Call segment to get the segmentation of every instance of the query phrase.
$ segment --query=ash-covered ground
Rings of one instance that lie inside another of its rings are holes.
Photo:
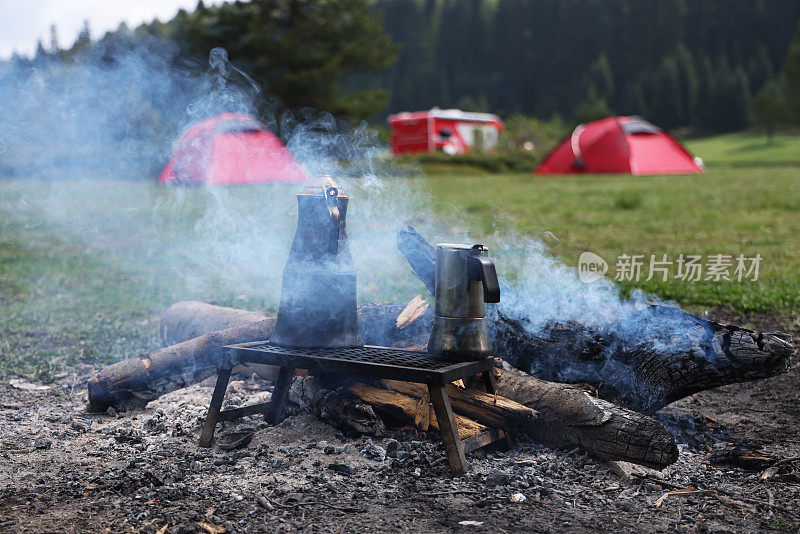
[[[442,531],[475,532],[555,532],[597,530],[637,531],[746,532],[773,529],[797,532],[800,527],[800,462],[786,462],[768,482],[759,479],[763,467],[747,470],[711,460],[725,447],[759,448],[785,459],[800,455],[800,369],[796,365],[789,373],[771,379],[704,392],[666,408],[659,417],[676,432],[681,450],[679,462],[661,472],[624,464],[615,469],[576,450],[553,450],[531,442],[518,442],[511,452],[484,450],[469,456],[471,471],[461,479],[452,479],[438,437],[400,428],[385,438],[348,437],[295,407],[288,408],[288,417],[274,428],[254,417],[219,430],[212,449],[198,449],[197,442],[214,379],[162,397],[142,411],[122,414],[92,414],[85,412],[87,370],[44,391],[21,390],[6,383],[0,385],[0,530],[4,532],[157,532],[161,533]],[[268,397],[268,385],[253,378],[232,382],[227,399],[229,406]],[[704,494],[661,496],[683,487],[710,491]]]

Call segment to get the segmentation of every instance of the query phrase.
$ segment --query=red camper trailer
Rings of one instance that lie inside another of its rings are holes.
[[[493,149],[497,143],[499,132],[505,129],[502,122],[495,114],[466,112],[455,109],[443,110],[434,108],[429,111],[411,112],[403,112],[389,116],[387,121],[391,130],[390,145],[393,154],[432,152],[439,150],[452,155]]]

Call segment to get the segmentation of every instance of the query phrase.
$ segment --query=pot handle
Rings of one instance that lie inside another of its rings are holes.
[[[337,197],[338,197],[338,188],[331,186],[327,186],[325,189],[325,197],[330,219],[331,226],[329,240],[329,252],[333,255],[338,255],[339,238],[340,216]]]
[[[500,289],[495,267],[492,259],[486,257],[476,256],[470,256],[467,260],[467,275],[472,280],[482,282],[484,294],[484,302],[489,303],[496,303],[500,302]]]

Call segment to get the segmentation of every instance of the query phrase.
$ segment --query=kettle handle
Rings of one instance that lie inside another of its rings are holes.
[[[482,282],[484,293],[484,302],[489,303],[496,303],[500,302],[500,289],[495,267],[492,259],[479,256],[471,256],[467,258],[467,275],[472,280]]]
[[[325,186],[325,198],[330,218],[331,226],[329,241],[329,252],[333,255],[338,254],[339,238],[340,214],[337,197],[338,197],[338,188],[331,186]]]

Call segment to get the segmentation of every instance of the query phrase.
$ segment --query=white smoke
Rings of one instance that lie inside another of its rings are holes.
[[[162,41],[147,39],[135,42],[107,43],[74,62],[7,63],[0,65],[0,101],[12,104],[0,107],[0,172],[15,183],[1,202],[22,221],[33,220],[71,238],[82,240],[91,251],[115,258],[118,267],[149,274],[151,289],[163,293],[162,302],[191,298],[229,301],[239,294],[267,309],[277,309],[282,273],[296,225],[296,184],[226,188],[172,187],[155,184],[155,176],[166,161],[180,132],[193,122],[226,110],[254,114],[261,110],[259,119],[282,137],[297,160],[312,174],[332,174],[351,198],[347,224],[362,302],[378,300],[402,301],[424,291],[396,247],[396,231],[411,222],[431,241],[487,242],[473,232],[458,211],[432,216],[429,196],[420,181],[398,176],[404,172],[390,164],[371,130],[364,125],[343,129],[331,115],[312,113],[302,116],[271,113],[266,88],[259,88],[247,75],[233,66],[222,49],[212,50],[208,69],[202,72],[181,63],[173,49]],[[576,321],[601,329],[611,324],[623,336],[639,336],[643,329],[672,337],[657,321],[643,321],[641,312],[649,300],[643,295],[624,300],[612,283],[582,284],[574,271],[550,256],[544,244],[502,229],[487,240],[509,291],[504,294],[500,308],[534,332],[554,321]]]

